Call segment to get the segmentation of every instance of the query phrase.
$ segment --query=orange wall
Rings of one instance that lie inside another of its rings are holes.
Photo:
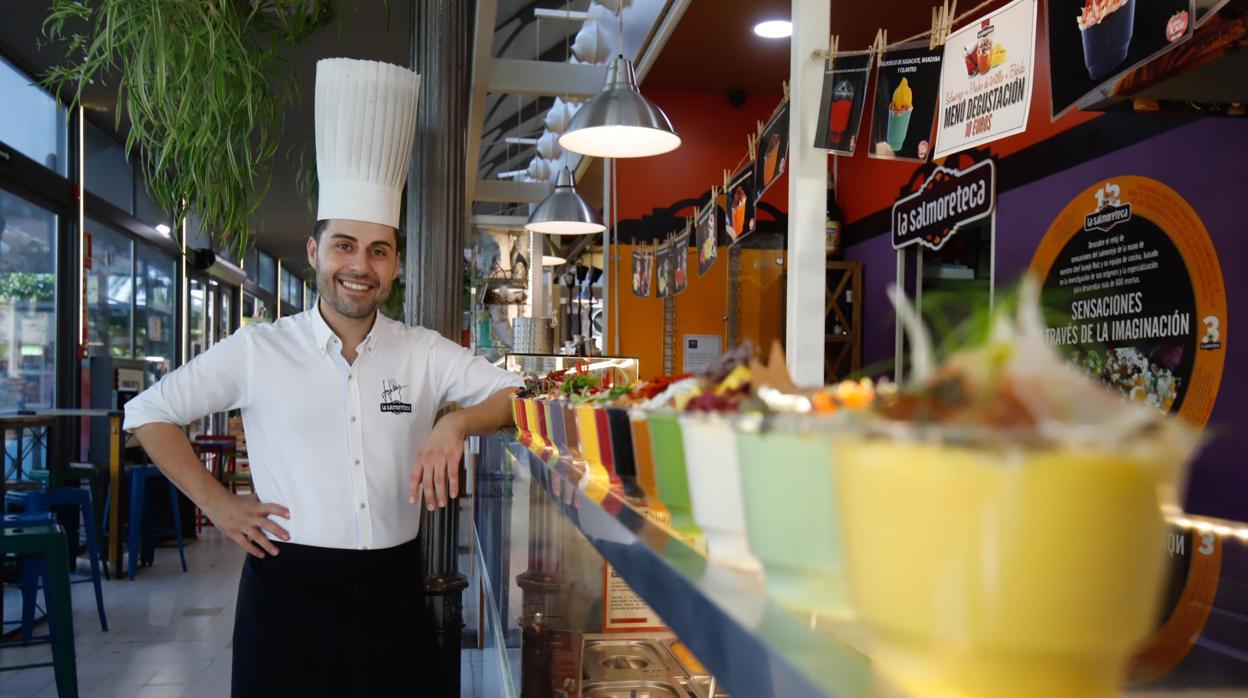
[[[656,157],[619,161],[619,210],[621,219],[636,219],[684,199],[695,199],[714,186],[722,186],[723,170],[734,168],[747,155],[747,136],[755,132],[758,121],[765,121],[780,102],[780,96],[749,97],[741,108],[730,107],[724,93],[645,92],[663,109],[682,138],[682,146],[672,153]],[[643,379],[663,373],[663,300],[655,298],[638,298],[630,292],[632,245],[618,245],[614,273],[623,274],[616,304],[620,322],[620,354],[639,357]],[[726,335],[728,249],[721,246],[718,258],[706,276],[699,277],[695,249],[688,249],[688,290],[676,297],[675,373],[684,373],[681,337],[690,334]],[[783,251],[744,250],[742,262],[741,297],[741,336],[759,344],[770,345],[770,337],[778,336],[784,312],[782,266],[773,262]],[[787,176],[782,176],[762,198],[782,211],[787,211]],[[694,215],[693,207],[674,213],[686,217]],[[762,263],[764,252],[771,264]]]
[[[898,196],[899,192],[917,167],[916,163],[871,159],[866,156],[869,146],[869,118],[864,118],[854,157],[838,157],[837,200],[846,224],[851,223],[891,206]],[[1050,119],[1050,84],[1048,66],[1047,31],[1044,20],[1044,7],[1039,9],[1038,35],[1035,56],[1032,100],[1026,132],[991,143],[989,148],[993,155],[1002,157],[1047,139],[1069,128],[1096,118],[1100,114],[1074,111],[1055,122]],[[867,104],[874,104],[873,88],[866,96]]]

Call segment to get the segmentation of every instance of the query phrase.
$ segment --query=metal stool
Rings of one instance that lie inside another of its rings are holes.
[[[189,571],[185,559],[178,493],[172,482],[168,481],[155,465],[132,465],[126,467],[122,477],[129,482],[129,508],[127,542],[128,554],[128,576],[132,581],[136,575],[141,551],[145,562],[149,567],[154,557],[154,542],[157,535],[175,534],[183,573]],[[169,492],[174,525],[173,529],[155,527],[150,512],[146,512],[146,481],[152,478],[158,478],[165,481]],[[109,504],[106,500],[104,516],[109,516]]]
[[[5,515],[0,526],[0,555],[15,555],[23,560],[25,571],[34,566],[34,572],[23,572],[42,576],[49,623],[49,635],[33,641],[51,643],[53,661],[0,668],[0,672],[48,666],[53,666],[58,695],[62,698],[78,698],[68,561],[64,531],[46,513],[41,515]],[[0,643],[0,647],[27,643]]]

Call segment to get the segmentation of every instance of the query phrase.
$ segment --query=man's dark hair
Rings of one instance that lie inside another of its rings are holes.
[[[320,244],[323,232],[328,227],[329,219],[321,219],[316,222],[313,231],[312,236],[318,244]]]

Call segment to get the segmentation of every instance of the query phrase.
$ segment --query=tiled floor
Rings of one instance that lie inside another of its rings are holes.
[[[85,698],[208,698],[229,696],[232,630],[238,579],[244,553],[213,529],[206,529],[202,538],[185,549],[190,573],[182,574],[175,549],[159,548],[153,568],[142,568],[135,580],[104,581],[104,596],[110,631],[100,631],[91,584],[74,584],[73,599],[79,692]],[[0,698],[17,698],[57,696],[51,668],[40,668],[0,673]],[[468,698],[497,698],[501,693],[490,691],[488,671],[483,676],[481,652],[465,650],[462,657],[461,694]],[[0,667],[50,660],[50,645],[0,649]],[[20,618],[20,598],[15,588],[5,588],[5,619]],[[46,626],[40,626],[35,633],[46,634]]]

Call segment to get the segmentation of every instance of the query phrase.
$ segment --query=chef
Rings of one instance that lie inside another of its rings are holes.
[[[459,494],[458,466],[467,435],[490,433],[511,423],[508,394],[522,382],[432,331],[395,322],[377,313],[399,272],[397,227],[415,127],[419,76],[403,68],[378,62],[333,58],[317,63],[315,123],[319,185],[318,220],[306,247],[317,278],[318,300],[313,309],[269,324],[253,324],[224,339],[126,404],[125,429],[134,433],[155,464],[230,538],[247,552],[240,581],[233,641],[232,696],[434,696],[441,685],[433,635],[424,613],[417,545],[421,508],[444,507]],[[241,410],[255,495],[232,495],[201,465],[181,427],[200,417],[229,410]],[[435,421],[440,408],[452,402],[464,407]]]

